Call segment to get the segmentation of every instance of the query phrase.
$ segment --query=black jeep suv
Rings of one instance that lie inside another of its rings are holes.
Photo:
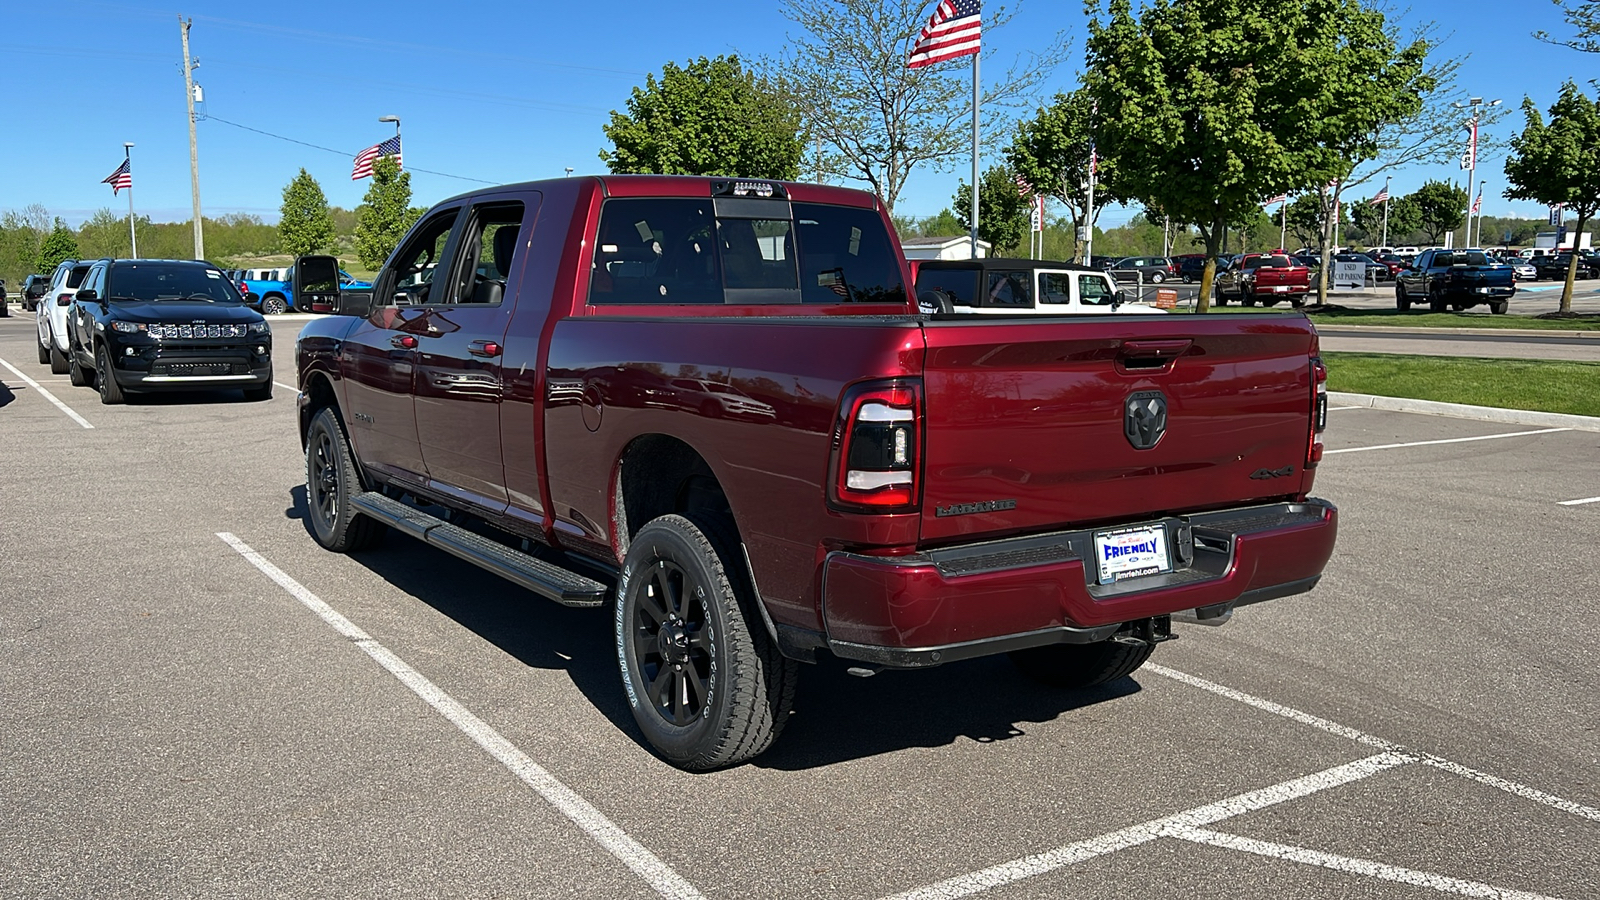
[[[122,403],[125,393],[165,390],[243,389],[247,400],[267,400],[272,396],[271,335],[266,319],[246,306],[234,283],[212,264],[198,261],[103,259],[93,263],[77,291],[70,320],[70,374],[74,385],[96,384],[104,404]]]

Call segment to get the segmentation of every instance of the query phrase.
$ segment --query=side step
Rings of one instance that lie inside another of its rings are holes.
[[[604,584],[517,550],[418,510],[377,492],[365,492],[352,497],[350,502],[355,510],[406,535],[423,541],[538,594],[567,606],[592,608],[604,604],[608,589]]]

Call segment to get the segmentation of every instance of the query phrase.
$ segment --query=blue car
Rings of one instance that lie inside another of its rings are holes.
[[[275,315],[296,311],[292,292],[293,266],[280,269],[262,269],[244,270],[240,285],[245,294],[246,304],[266,315]],[[340,273],[340,284],[342,288],[370,288],[372,284],[358,280],[341,268]]]

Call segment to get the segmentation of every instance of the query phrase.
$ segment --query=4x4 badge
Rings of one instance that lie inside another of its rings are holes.
[[[1160,391],[1143,391],[1130,394],[1125,402],[1125,418],[1124,427],[1125,435],[1135,449],[1144,450],[1153,448],[1165,433],[1167,421],[1167,400]]]

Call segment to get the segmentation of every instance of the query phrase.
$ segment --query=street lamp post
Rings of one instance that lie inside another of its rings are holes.
[[[1478,153],[1478,130],[1479,108],[1486,105],[1491,107],[1501,105],[1502,99],[1496,99],[1486,102],[1482,97],[1471,97],[1465,102],[1457,101],[1451,105],[1456,109],[1471,109],[1471,117],[1469,121],[1470,139],[1468,153],[1463,161],[1469,172],[1468,184],[1469,192],[1469,205],[1466,237],[1468,245],[1472,245],[1472,235],[1473,215],[1471,211],[1472,198],[1470,192],[1475,180],[1475,166]]]
[[[133,194],[131,183],[131,148],[136,145],[132,142],[124,142],[125,156],[130,174],[129,191],[129,196],[128,200],[129,206],[128,220],[130,232],[131,258],[138,259],[134,213]]]

